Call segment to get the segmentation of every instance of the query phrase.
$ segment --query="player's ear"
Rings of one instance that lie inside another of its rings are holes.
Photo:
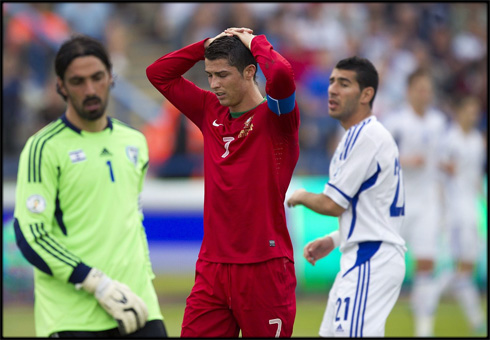
[[[374,95],[374,88],[372,87],[367,87],[363,89],[361,93],[360,102],[363,104],[367,104],[368,106],[370,102]]]
[[[67,93],[65,88],[64,85],[63,81],[58,77],[57,76],[56,85],[56,90],[58,94],[60,94],[66,101],[67,95]]]
[[[254,79],[254,76],[257,70],[255,66],[256,65],[250,64],[245,68],[243,73],[246,80],[249,80]]]

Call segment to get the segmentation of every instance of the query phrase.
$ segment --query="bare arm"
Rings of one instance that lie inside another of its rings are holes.
[[[335,248],[333,240],[331,236],[327,235],[326,236],[320,237],[306,244],[303,255],[307,261],[313,265],[315,265],[316,261],[326,256]]]
[[[322,193],[318,194],[308,192],[304,189],[297,189],[291,196],[287,201],[288,207],[293,207],[299,204],[304,206],[311,210],[323,215],[334,216],[338,217],[346,210],[336,203],[329,197]]]

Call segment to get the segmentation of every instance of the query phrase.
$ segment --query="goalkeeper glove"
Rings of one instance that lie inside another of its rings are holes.
[[[144,326],[148,317],[148,312],[147,307],[143,300],[131,291],[127,285],[111,279],[105,274],[96,268],[92,268],[83,283],[75,285],[77,289],[83,288],[86,291],[93,294],[103,308],[108,313],[117,321],[119,332],[123,335],[132,333]]]

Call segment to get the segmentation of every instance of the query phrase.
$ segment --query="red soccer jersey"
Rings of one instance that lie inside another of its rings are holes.
[[[211,262],[230,263],[254,263],[285,256],[294,262],[292,245],[286,223],[284,206],[285,194],[290,182],[299,154],[298,134],[299,122],[299,108],[294,100],[295,88],[292,68],[284,58],[276,52],[264,36],[260,35],[252,39],[251,50],[266,78],[267,100],[237,118],[232,118],[228,107],[222,106],[213,92],[203,90],[181,76],[197,62],[204,59],[204,40],[163,56],[147,68],[147,75],[150,81],[166,98],[200,128],[204,138],[204,236],[199,255],[200,259]],[[281,102],[289,100],[289,113],[276,114],[269,107],[280,113]]]

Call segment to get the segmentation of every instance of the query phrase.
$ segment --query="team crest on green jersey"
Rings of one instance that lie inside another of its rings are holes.
[[[33,194],[35,195],[32,195],[27,198],[26,205],[29,211],[33,213],[41,213],[45,210],[46,206],[46,202],[43,196],[37,194]]]
[[[126,154],[129,160],[136,166],[138,162],[138,157],[139,151],[137,147],[131,146],[127,146],[126,149]]]

